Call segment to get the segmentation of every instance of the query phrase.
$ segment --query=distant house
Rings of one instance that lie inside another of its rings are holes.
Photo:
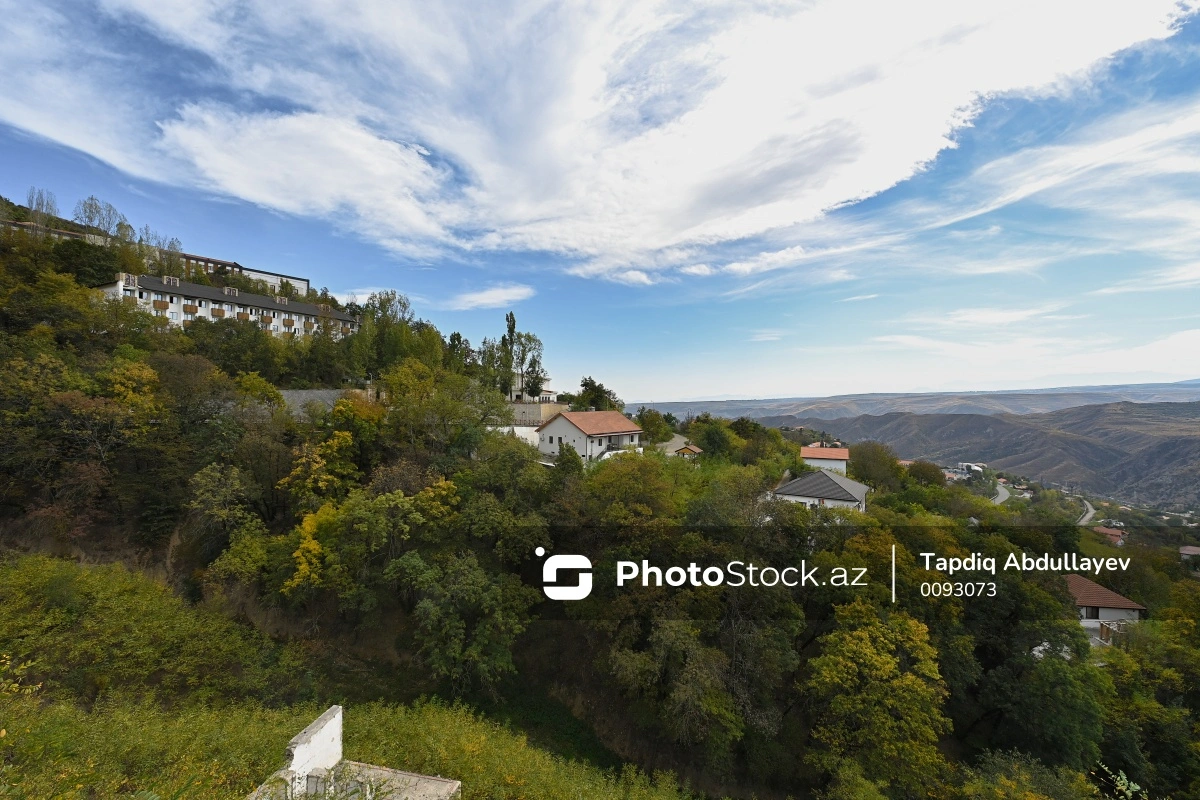
[[[801,450],[801,457],[807,465],[818,468],[847,474],[850,455],[848,448],[837,447],[803,446]]]
[[[811,508],[830,507],[853,508],[860,511],[866,511],[866,496],[870,489],[866,485],[850,479],[839,472],[823,469],[814,472],[806,473],[778,487],[772,492],[771,496],[790,502],[805,504]]]
[[[1101,526],[1093,527],[1094,531],[1107,539],[1111,545],[1120,547],[1125,545],[1125,531],[1119,530],[1113,528]]]
[[[704,451],[695,445],[689,443],[675,450],[674,453],[677,456],[689,458],[695,458]]]
[[[1182,561],[1190,561],[1200,556],[1200,547],[1194,546],[1180,546],[1179,551],[1180,557]]]
[[[618,411],[594,411],[576,412],[566,411],[557,414],[537,429],[539,451],[548,456],[556,456],[562,444],[571,444],[578,454],[587,461],[597,460],[607,454],[631,447],[641,452],[640,441],[642,428]]]
[[[1078,610],[1081,623],[1095,642],[1109,643],[1113,632],[1117,631],[1128,622],[1144,619],[1147,611],[1145,607],[1080,575],[1071,573],[1064,576],[1068,590],[1073,598]]]

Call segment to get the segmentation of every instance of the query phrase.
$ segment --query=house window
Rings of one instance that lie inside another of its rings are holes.
[[[277,332],[279,331],[279,326],[277,325],[272,325],[271,328],[272,331]]]
[[[130,289],[125,289],[124,292],[124,296],[129,297],[133,297],[136,295],[135,294],[134,290]]]
[[[160,317],[165,315],[165,311],[157,309],[154,310],[154,315]]]
[[[169,302],[173,304],[177,302],[178,298],[176,296],[172,295],[170,296],[169,297]]]
[[[153,299],[161,302],[164,298],[164,294],[160,292],[154,292],[153,295]]]
[[[188,312],[184,314],[184,319],[188,321],[194,321],[196,318],[196,314]]]
[[[178,312],[172,311],[168,313],[171,320],[178,320],[179,316]]]
[[[202,299],[198,300],[196,304],[197,304],[198,308],[206,308],[207,306],[207,301],[206,301]]]
[[[1099,619],[1099,607],[1091,606],[1086,607],[1082,607],[1082,619]]]

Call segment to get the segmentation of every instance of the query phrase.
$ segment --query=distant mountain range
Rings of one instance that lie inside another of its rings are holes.
[[[1148,403],[1120,402],[1069,408],[1038,414],[925,413],[921,414],[898,412],[833,419],[817,416],[776,415],[759,418],[766,426],[800,426],[824,430],[848,442],[875,440],[891,445],[902,458],[926,458],[945,465],[967,460],[1044,481],[1169,510],[1200,510],[1200,402],[1170,402]]]
[[[644,405],[681,418],[706,412],[718,416],[733,418],[744,416],[758,418],[770,416],[795,415],[831,419],[902,412],[926,414],[979,414],[986,415],[1043,413],[1069,408],[1126,401],[1140,403],[1181,402],[1200,401],[1200,379],[1183,382],[1104,386],[1065,387],[1044,389],[983,392],[897,394],[864,394],[817,398],[800,398],[628,403],[627,408],[632,410]]]

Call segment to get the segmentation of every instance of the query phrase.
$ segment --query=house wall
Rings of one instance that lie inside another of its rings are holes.
[[[838,472],[843,474],[847,474],[848,466],[848,462],[840,459],[805,458],[804,462],[806,465]]]
[[[775,498],[795,503],[801,503],[809,506],[849,508],[865,511],[865,504],[851,501],[828,499],[780,494],[772,494]]]

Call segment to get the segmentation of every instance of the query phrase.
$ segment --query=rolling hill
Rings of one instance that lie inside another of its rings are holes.
[[[937,393],[875,393],[816,398],[796,398],[628,403],[627,408],[635,409],[643,405],[682,418],[703,413],[732,418],[743,416],[759,418],[768,416],[793,415],[830,419],[901,412],[924,414],[975,414],[986,415],[1043,413],[1074,407],[1122,402],[1151,403],[1200,401],[1200,379],[1185,382],[1100,386],[1090,386],[984,392]]]
[[[851,442],[871,439],[890,444],[902,458],[925,458],[944,464],[972,460],[1048,482],[1076,487],[1095,493],[1169,509],[1188,510],[1200,508],[1200,402],[1135,403],[1119,402],[1075,407],[1044,413],[1023,414],[939,413],[911,413],[897,412],[832,419],[819,416],[775,415],[758,417],[761,423],[776,427],[786,425],[818,428]]]

